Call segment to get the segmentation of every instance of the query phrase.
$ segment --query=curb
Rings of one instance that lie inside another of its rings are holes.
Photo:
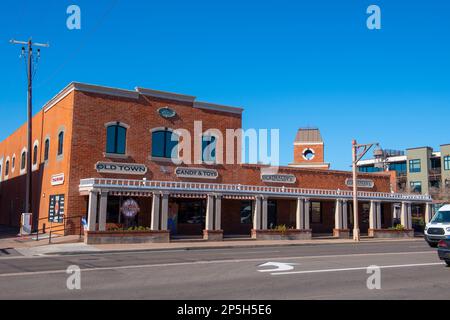
[[[59,252],[42,253],[40,256],[59,256],[82,255],[97,255],[117,253],[136,253],[174,251],[192,251],[213,250],[228,249],[251,248],[267,248],[290,247],[318,246],[323,245],[360,245],[395,242],[419,242],[422,238],[415,238],[411,239],[397,239],[381,240],[363,241],[359,243],[350,242],[350,241],[331,243],[295,243],[267,244],[263,244],[227,245],[217,246],[217,245],[198,247],[187,246],[170,248],[154,248],[132,249],[115,250],[83,251]]]

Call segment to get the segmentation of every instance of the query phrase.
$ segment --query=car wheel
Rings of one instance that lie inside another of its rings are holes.
[[[428,245],[433,248],[437,248],[438,244],[439,243],[428,242]]]
[[[446,263],[449,268],[450,266],[450,260],[445,260],[445,264]]]

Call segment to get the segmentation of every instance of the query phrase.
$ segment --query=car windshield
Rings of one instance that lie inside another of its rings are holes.
[[[450,211],[438,211],[432,220],[432,222],[437,223],[450,223]]]

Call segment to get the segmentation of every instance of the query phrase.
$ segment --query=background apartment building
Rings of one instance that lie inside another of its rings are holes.
[[[412,148],[402,151],[384,150],[384,159],[380,160],[375,158],[364,160],[359,163],[359,172],[379,172],[384,170],[397,171],[397,185],[395,186],[399,192],[406,191],[415,193],[428,194],[432,196],[436,204],[450,202],[450,144],[440,145],[440,151],[435,151],[430,147],[420,147]]]

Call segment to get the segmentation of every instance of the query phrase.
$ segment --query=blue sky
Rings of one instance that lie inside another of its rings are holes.
[[[356,137],[360,143],[378,141],[385,148],[404,148],[428,145],[436,148],[441,144],[450,143],[449,125],[450,111],[450,2],[441,0],[413,1],[356,0],[338,1],[327,0],[305,1],[280,0],[262,1],[195,1],[138,1],[134,0],[57,1],[3,0],[0,15],[0,86],[0,139],[4,139],[26,120],[26,80],[23,62],[18,59],[20,48],[7,43],[10,38],[27,39],[30,35],[38,42],[50,42],[51,48],[43,50],[35,84],[34,111],[38,111],[44,103],[72,80],[131,89],[138,86],[195,95],[200,100],[245,107],[244,128],[279,128],[281,137],[281,164],[292,162],[292,143],[298,126],[319,126],[326,143],[326,159],[336,169],[348,169],[351,157],[351,140]],[[382,11],[382,30],[371,31],[366,28],[366,9],[371,4],[378,4]],[[82,15],[82,29],[71,31],[66,28],[66,8],[72,4],[80,5]]]

